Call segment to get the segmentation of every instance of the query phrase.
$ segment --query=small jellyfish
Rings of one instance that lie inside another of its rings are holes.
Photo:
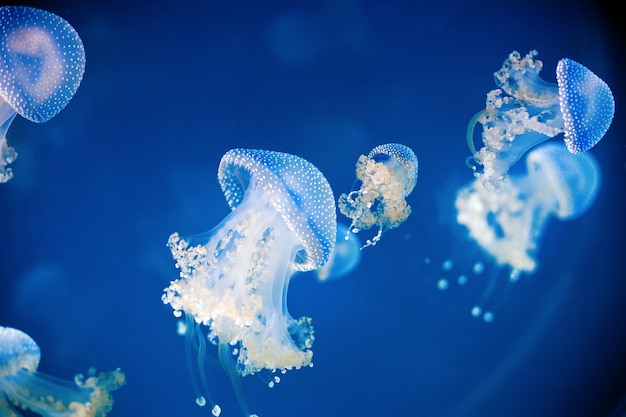
[[[85,54],[83,44],[78,34],[68,22],[53,13],[35,8],[19,6],[0,7],[0,182],[6,182],[12,178],[12,169],[6,166],[15,160],[17,153],[7,144],[6,133],[17,113],[31,121],[39,123],[46,122],[60,112],[68,103],[78,88],[82,79],[85,67]]]
[[[314,271],[319,281],[324,282],[333,279],[342,277],[350,273],[357,267],[360,262],[361,256],[361,242],[357,235],[351,232],[347,226],[339,222],[337,226],[336,241],[334,249],[331,253],[329,261],[322,267]]]
[[[40,349],[31,337],[16,329],[0,326],[0,414],[9,417],[21,417],[19,410],[27,409],[41,416],[54,417],[103,417],[111,410],[113,402],[110,393],[125,384],[125,376],[119,369],[111,372],[88,376],[86,380],[83,375],[77,375],[73,382],[62,381],[37,371],[40,359]]]
[[[384,231],[388,229],[396,228],[408,218],[411,210],[405,199],[412,191],[417,180],[418,172],[418,161],[414,152],[407,146],[396,143],[390,143],[377,146],[366,156],[362,155],[357,159],[356,170],[357,180],[361,182],[360,188],[340,196],[338,202],[339,211],[352,220],[349,228],[354,234],[378,225],[378,233],[372,238],[367,240],[361,248],[376,245],[380,240]]]
[[[587,151],[600,141],[607,131],[614,117],[615,105],[611,90],[605,82],[584,66],[568,58],[560,59],[556,69],[556,84],[543,81],[539,75],[544,63],[535,59],[538,51],[530,51],[523,59],[518,52],[512,52],[499,71],[494,74],[496,83],[500,88],[490,91],[487,96],[486,107],[472,118],[467,128],[467,139],[473,159],[483,167],[483,173],[475,173],[489,191],[499,189],[510,167],[514,164],[531,148],[563,132],[568,151],[575,154]],[[477,122],[482,125],[482,138],[484,146],[477,152],[474,146],[474,129]]]
[[[183,239],[176,232],[170,236],[168,243],[180,273],[180,278],[170,283],[162,298],[179,317],[182,311],[196,323],[208,327],[208,340],[218,346],[219,360],[231,380],[244,415],[250,415],[242,398],[239,377],[267,370],[274,372],[301,368],[312,364],[314,334],[310,317],[294,319],[287,310],[287,291],[291,276],[297,271],[311,271],[322,267],[330,258],[336,240],[336,212],[332,190],[322,173],[308,161],[290,154],[263,150],[235,149],[224,154],[218,169],[218,179],[232,212],[209,232]],[[214,415],[219,415],[221,408],[210,399]],[[200,347],[198,354],[202,355],[203,338],[198,336]]]
[[[498,264],[511,266],[512,271],[510,277],[512,281],[518,280],[520,273],[533,273],[537,266],[535,255],[547,219],[552,216],[562,220],[574,219],[582,214],[592,205],[601,184],[600,167],[591,153],[573,154],[562,143],[546,143],[530,151],[526,158],[526,176],[511,176],[502,182],[500,190],[496,193],[488,191],[478,178],[458,191],[455,203],[457,211],[457,221],[468,229],[470,235],[486,253],[492,256]]]

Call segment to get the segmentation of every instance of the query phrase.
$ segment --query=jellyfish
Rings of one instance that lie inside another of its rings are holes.
[[[390,143],[376,146],[367,156],[361,155],[358,159],[356,166],[356,172],[357,180],[361,182],[360,188],[341,195],[338,200],[338,206],[341,213],[352,220],[349,229],[353,234],[377,226],[378,230],[375,236],[367,241],[360,249],[376,245],[380,240],[384,231],[389,229],[396,228],[407,219],[412,211],[405,199],[412,191],[417,180],[418,170],[418,161],[414,152],[407,146],[397,143]]]
[[[167,241],[181,276],[166,289],[161,300],[173,308],[175,316],[185,315],[194,319],[191,324],[201,325],[208,329],[207,339],[218,348],[219,359],[234,386],[243,414],[250,415],[240,391],[239,378],[264,371],[283,372],[312,365],[314,330],[309,317],[292,318],[287,307],[287,291],[291,276],[297,271],[311,271],[322,267],[329,259],[334,248],[336,235],[336,214],[332,190],[322,173],[311,163],[294,155],[266,150],[234,149],[223,156],[218,169],[218,179],[232,212],[210,231],[184,239],[174,232]],[[209,397],[215,417],[220,414],[222,408]],[[203,354],[204,338],[199,338],[199,356]],[[200,395],[198,402],[203,405],[206,399]]]
[[[523,59],[516,50],[510,54],[499,71],[495,73],[495,81],[499,88],[491,91],[487,94],[486,108],[472,117],[467,130],[467,141],[474,160],[483,167],[483,173],[474,172],[488,190],[499,190],[509,169],[531,148],[562,133],[568,150],[574,154],[587,151],[600,141],[608,130],[614,116],[615,104],[611,90],[605,82],[584,66],[568,58],[559,59],[556,70],[556,84],[543,81],[539,75],[544,63],[536,59],[537,51],[532,50]],[[484,146],[477,152],[474,146],[474,128],[478,122],[482,125],[482,138]]]
[[[499,192],[494,193],[486,189],[478,178],[458,191],[455,203],[457,211],[457,221],[468,229],[470,235],[486,253],[493,257],[498,264],[510,266],[512,279],[517,279],[521,273],[533,273],[537,267],[536,254],[545,224],[550,217],[555,217],[560,220],[568,220],[576,218],[585,213],[594,201],[601,183],[601,177],[599,165],[591,153],[572,154],[563,144],[550,142],[542,145],[530,151],[526,158],[526,175],[508,177],[502,182]]]
[[[73,382],[62,381],[37,371],[40,359],[40,348],[31,337],[19,330],[13,328],[0,326],[0,414],[9,417],[21,417],[19,409],[27,409],[41,416],[56,417],[103,417],[112,409],[113,400],[110,393],[125,384],[125,375],[118,369],[108,373],[101,373],[96,376],[93,371],[86,379],[82,374],[77,375]]]
[[[16,151],[7,144],[6,133],[17,114],[33,122],[39,123],[46,122],[60,112],[68,103],[78,88],[82,79],[85,67],[85,54],[83,44],[78,34],[68,22],[53,13],[35,8],[19,6],[0,7],[0,182],[8,182],[12,177],[12,169],[6,166],[13,162],[17,156]]]
[[[361,242],[357,235],[351,232],[349,228],[342,223],[337,223],[336,243],[334,249],[331,253],[329,261],[322,267],[314,271],[319,281],[323,282],[345,276],[354,270],[360,262],[361,256]]]

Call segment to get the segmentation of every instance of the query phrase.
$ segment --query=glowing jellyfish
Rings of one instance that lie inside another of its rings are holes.
[[[318,269],[327,262],[334,247],[336,235],[336,214],[332,190],[322,173],[309,162],[294,155],[264,150],[234,149],[224,155],[218,168],[218,179],[232,212],[218,225],[208,232],[184,239],[174,232],[168,243],[180,272],[180,278],[172,282],[163,295],[163,301],[171,306],[179,317],[182,311],[198,323],[208,327],[208,339],[219,347],[219,358],[233,384],[244,414],[250,415],[240,392],[239,377],[267,370],[274,372],[301,368],[312,364],[313,328],[309,317],[292,318],[286,305],[289,280],[294,272]],[[219,415],[220,407],[213,402],[213,415]]]
[[[46,122],[60,112],[68,103],[78,88],[82,79],[85,67],[85,53],[81,39],[69,23],[57,15],[40,9],[18,6],[0,7],[0,182],[6,182],[12,178],[12,170],[6,166],[14,161],[17,155],[14,149],[7,145],[6,132],[17,114],[31,121],[39,123]]]
[[[556,84],[546,82],[538,76],[544,64],[535,58],[537,51],[531,51],[523,59],[518,52],[512,52],[499,71],[495,73],[495,81],[499,88],[488,93],[486,107],[472,118],[468,126],[467,139],[472,154],[477,163],[483,166],[483,173],[475,173],[489,191],[499,189],[510,167],[515,163],[531,148],[563,132],[567,150],[575,154],[586,151],[598,143],[608,130],[614,116],[615,106],[612,92],[606,83],[584,66],[565,57],[558,62],[556,70]],[[483,126],[482,137],[484,146],[477,152],[474,146],[474,127],[478,122]]]
[[[414,152],[407,146],[396,143],[390,143],[377,146],[366,156],[362,154],[358,159],[356,166],[356,175],[361,184],[359,189],[339,196],[338,205],[341,213],[351,219],[350,229],[354,234],[378,225],[378,232],[372,239],[368,239],[362,248],[375,245],[380,241],[383,231],[397,227],[407,219],[411,210],[405,199],[412,191],[417,180],[418,172],[418,161]]]
[[[322,267],[314,271],[319,281],[323,282],[333,279],[342,277],[350,273],[357,267],[360,262],[361,256],[361,242],[357,235],[351,232],[349,228],[343,224],[337,223],[336,243],[334,249],[331,253],[329,261]]]
[[[521,272],[532,273],[537,267],[535,256],[545,223],[551,215],[561,220],[573,219],[584,213],[593,202],[601,184],[600,168],[594,157],[590,153],[572,154],[561,143],[546,143],[527,153],[526,162],[527,175],[518,177],[512,176],[503,181],[499,192],[491,192],[485,189],[478,178],[458,192],[456,200],[457,218],[458,223],[466,226],[472,239],[476,241],[484,251],[493,257],[498,264],[511,266],[511,278],[517,278]]]
[[[20,417],[19,409],[27,409],[39,415],[53,417],[103,417],[112,407],[113,401],[109,393],[119,388],[125,383],[125,376],[119,369],[108,373],[102,373],[97,376],[91,375],[86,379],[80,374],[76,376],[73,382],[59,380],[36,371],[40,360],[40,349],[31,337],[16,329],[0,326],[0,415],[11,417]]]

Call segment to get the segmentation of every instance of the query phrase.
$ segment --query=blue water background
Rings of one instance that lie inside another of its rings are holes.
[[[232,147],[261,148],[293,153],[309,160],[325,174],[337,196],[353,187],[355,159],[378,144],[395,141],[412,147],[420,160],[419,180],[409,200],[414,212],[403,226],[386,234],[378,246],[367,249],[358,268],[343,279],[321,284],[311,275],[300,275],[290,282],[288,304],[292,316],[310,315],[315,328],[314,367],[286,373],[277,387],[269,390],[261,378],[245,377],[244,387],[250,408],[262,417],[305,416],[543,417],[620,415],[618,403],[626,388],[625,145],[624,45],[618,41],[617,16],[587,1],[247,1],[70,1],[23,2],[55,12],[72,23],[85,43],[87,65],[84,80],[72,101],[57,117],[42,125],[17,118],[6,136],[20,156],[13,165],[14,179],[0,186],[0,324],[21,329],[36,339],[42,351],[41,371],[68,379],[94,365],[98,370],[123,369],[128,384],[116,393],[112,416],[209,416],[209,409],[196,407],[184,350],[171,309],[161,302],[162,290],[178,275],[165,242],[172,231],[187,235],[212,229],[229,211],[215,176],[220,157]],[[536,48],[544,63],[543,78],[554,83],[556,61],[566,56],[588,66],[614,89],[617,115],[606,137],[591,151],[601,163],[604,184],[588,214],[571,222],[550,221],[541,240],[538,271],[514,284],[475,247],[455,220],[454,193],[473,177],[466,164],[465,126],[474,113],[484,107],[486,93],[494,87],[493,74],[512,50],[524,53]],[[223,372],[208,368],[213,395],[227,417],[240,415],[230,383]],[[492,324],[470,316],[470,308],[480,301],[491,279],[496,284],[484,303],[496,314]],[[469,271],[476,260],[484,261],[485,273],[475,277]],[[466,286],[456,285],[456,275],[470,273]],[[436,289],[440,277],[452,283],[446,291]],[[455,261],[451,272],[440,268],[446,258]]]

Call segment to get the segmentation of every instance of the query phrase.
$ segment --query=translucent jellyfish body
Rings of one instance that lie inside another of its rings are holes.
[[[22,416],[18,410],[26,409],[42,416],[53,417],[104,417],[112,407],[113,401],[109,393],[125,384],[125,375],[118,370],[86,378],[78,374],[73,382],[62,381],[36,371],[40,360],[40,349],[33,339],[19,330],[0,326],[0,415],[11,417]]]
[[[14,161],[17,155],[14,149],[8,146],[6,139],[6,132],[17,114],[31,121],[39,123],[48,121],[65,107],[79,87],[85,68],[85,53],[81,39],[69,23],[55,14],[35,8],[18,6],[0,7],[0,182],[5,182],[12,178],[12,170],[6,166]]]
[[[361,184],[359,189],[341,195],[338,200],[338,206],[341,213],[351,219],[350,230],[355,233],[377,226],[379,231],[372,239],[368,239],[362,248],[375,245],[380,241],[383,231],[397,227],[407,219],[411,210],[405,199],[412,191],[417,180],[418,172],[418,161],[414,152],[407,146],[396,143],[390,143],[377,146],[366,156],[362,154],[358,159],[356,166],[356,175]]]
[[[361,242],[357,235],[352,233],[348,227],[341,223],[337,223],[336,243],[334,249],[331,253],[329,261],[323,266],[315,271],[318,280],[322,282],[342,277],[353,271],[359,265],[361,258]]]
[[[600,168],[594,157],[589,152],[577,155],[570,153],[564,145],[559,143],[548,143],[535,148],[526,155],[526,176],[510,176],[502,182],[499,192],[489,192],[477,178],[458,192],[455,203],[458,223],[467,227],[470,235],[484,251],[493,257],[498,264],[511,266],[513,277],[519,276],[520,272],[531,273],[538,267],[535,255],[547,219],[551,216],[564,220],[576,218],[587,210],[593,202],[601,184]]]
[[[571,153],[585,152],[600,141],[607,131],[613,119],[615,108],[613,95],[607,84],[587,68],[571,59],[563,58],[558,62],[556,70],[556,84],[543,81],[539,75],[543,65],[541,61],[536,59],[537,51],[532,51],[522,58],[518,52],[512,52],[499,71],[495,73],[495,81],[499,88],[491,91],[487,94],[486,108],[475,115],[468,124],[468,143],[475,161],[484,168],[482,173],[476,173],[488,190],[498,190],[510,167],[518,161],[530,148],[564,132],[564,142]],[[474,128],[477,123],[481,123],[483,147],[477,151],[474,146]]]
[[[181,311],[208,328],[208,340],[219,346],[220,360],[238,392],[236,376],[254,374],[263,370],[284,371],[312,365],[313,328],[309,317],[292,318],[287,309],[287,293],[289,281],[294,272],[318,269],[327,262],[334,247],[336,236],[336,214],[332,190],[322,173],[309,162],[294,155],[262,150],[234,149],[224,155],[218,168],[218,179],[232,212],[218,225],[208,232],[184,239],[174,232],[168,243],[180,272],[180,278],[172,282],[163,295],[163,301],[171,305],[177,316]],[[214,414],[219,415],[219,406],[213,405]],[[244,404],[240,401],[245,414],[249,414]]]

